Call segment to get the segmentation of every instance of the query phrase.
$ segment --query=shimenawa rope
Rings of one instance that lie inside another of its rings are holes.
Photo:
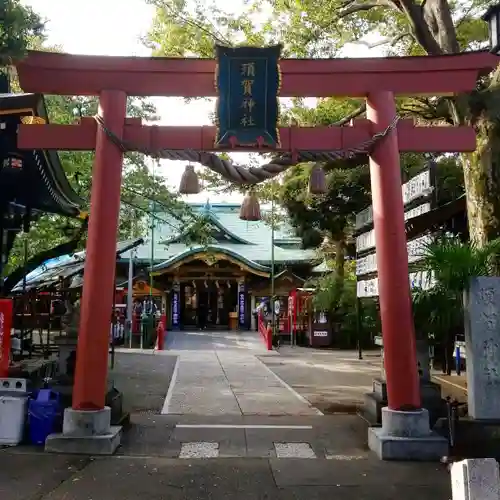
[[[255,185],[278,175],[297,163],[306,162],[329,162],[341,159],[349,159],[361,154],[370,153],[374,146],[396,127],[399,120],[399,116],[395,116],[391,123],[382,131],[374,134],[372,138],[356,147],[345,150],[327,151],[298,151],[294,154],[287,152],[274,159],[270,163],[257,167],[246,167],[234,164],[230,161],[221,158],[215,153],[192,150],[175,150],[163,149],[156,151],[150,151],[145,148],[139,148],[132,144],[119,138],[107,128],[102,117],[96,114],[95,120],[112,142],[124,152],[135,151],[157,158],[194,162],[204,165],[220,175],[227,180],[239,185]]]

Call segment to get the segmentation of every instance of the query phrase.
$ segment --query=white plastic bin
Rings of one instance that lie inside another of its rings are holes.
[[[26,420],[28,399],[27,382],[25,379],[6,378],[0,378],[0,445],[14,446],[19,444],[23,440],[24,428]]]

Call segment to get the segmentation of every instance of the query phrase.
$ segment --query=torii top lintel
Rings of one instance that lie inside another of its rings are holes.
[[[319,59],[283,59],[280,63],[283,78],[280,96],[285,97],[365,96],[377,90],[388,90],[400,95],[416,95],[420,94],[443,95],[468,91],[474,89],[479,73],[489,71],[498,64],[498,57],[487,52],[472,52],[455,55],[383,58]],[[155,58],[75,55],[32,51],[17,66],[20,84],[25,92],[65,95],[97,95],[103,90],[121,90],[132,96],[161,96],[206,97],[216,96],[214,81],[216,61],[211,59],[179,58]]]

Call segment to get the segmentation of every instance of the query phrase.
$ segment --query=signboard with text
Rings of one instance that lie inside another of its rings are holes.
[[[8,377],[10,357],[11,335],[13,308],[13,303],[11,299],[0,299],[0,377],[3,378]]]
[[[418,271],[409,273],[409,281],[410,289],[419,288],[426,290],[431,289],[435,282],[434,277],[431,273],[425,271]],[[357,282],[357,297],[361,298],[368,297],[376,297],[379,295],[378,278],[375,278],[363,280]]]
[[[430,244],[433,239],[432,235],[427,234],[407,242],[408,262],[411,263],[416,262],[422,258],[426,245]],[[356,259],[356,275],[360,276],[372,273],[377,271],[376,252],[363,257]]]
[[[178,285],[175,285],[172,291],[172,325],[174,328],[179,327],[180,323],[180,289]]]
[[[250,47],[232,47],[216,46],[217,67],[216,84],[218,92],[217,109],[217,135],[216,142],[217,146],[233,147],[238,146],[255,146],[273,148],[279,146],[280,141],[278,129],[279,107],[278,98],[281,82],[279,63],[281,51],[281,45],[266,48]]]
[[[424,171],[418,174],[402,185],[403,205],[408,205],[420,198],[428,197],[433,192],[431,168]],[[370,206],[358,213],[355,220],[355,229],[358,230],[373,223],[373,208],[371,204]],[[405,220],[415,217],[431,210],[430,203],[423,203],[416,208],[419,210],[413,209],[405,213]]]
[[[331,344],[332,340],[332,332],[328,322],[328,320],[326,312],[319,310],[320,311],[315,310],[312,315],[312,320],[310,328],[309,340],[311,347],[316,347],[327,346]]]
[[[239,287],[238,293],[239,321],[239,326],[244,327],[246,323],[246,317],[245,313],[246,305],[245,288],[244,284],[240,284]]]
[[[377,260],[375,234],[373,227],[373,207],[371,205],[356,215],[355,227],[358,232],[356,239],[356,250],[357,256],[356,260],[357,292],[357,297],[375,297],[379,295],[378,278],[373,275],[377,273]],[[434,191],[434,172],[432,163],[428,168],[402,185],[402,196],[405,209],[404,217],[405,221],[431,211],[430,197]],[[426,245],[433,241],[432,235],[426,234],[407,242],[408,262],[410,264],[417,262],[423,258]],[[410,288],[418,287],[427,288],[432,286],[432,279],[419,273],[411,272],[409,276]]]

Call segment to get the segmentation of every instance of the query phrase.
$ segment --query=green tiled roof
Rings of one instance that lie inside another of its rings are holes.
[[[323,262],[313,268],[312,271],[314,273],[319,273],[317,274],[330,272],[334,269],[325,261],[323,261]]]
[[[191,249],[186,248],[184,252],[181,252],[153,268],[153,271],[157,271],[168,268],[177,262],[186,258],[199,252],[206,252],[221,253],[240,261],[256,271],[271,272],[270,268],[252,261],[234,249],[229,249],[219,245],[211,245],[206,247],[191,248]]]
[[[241,220],[239,216],[240,204],[219,203],[208,206],[204,204],[191,204],[192,209],[209,214],[211,221],[217,221],[218,226],[226,231],[228,236],[228,241],[219,241],[214,245],[218,250],[222,249],[236,254],[248,261],[265,266],[271,265],[271,246],[272,234],[271,227],[263,221],[250,222]],[[189,250],[202,250],[201,246],[195,244],[191,247],[179,242],[167,243],[180,235],[179,222],[165,214],[157,214],[169,223],[159,223],[154,232],[154,260],[156,264],[173,259]],[[314,250],[306,250],[299,248],[300,239],[294,236],[293,231],[289,225],[281,223],[275,229],[275,236],[274,255],[276,264],[298,264],[317,263],[317,257]],[[144,235],[145,243],[136,249],[136,259],[145,262],[150,262],[151,256],[151,235]],[[125,252],[121,259],[129,259],[129,252]]]

